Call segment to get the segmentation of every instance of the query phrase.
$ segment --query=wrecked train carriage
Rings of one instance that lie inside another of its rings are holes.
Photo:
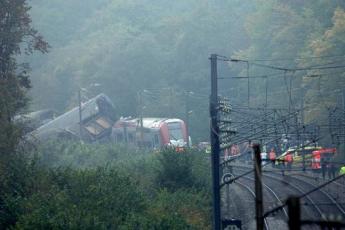
[[[112,137],[114,142],[120,144],[122,143],[134,147],[143,147],[149,149],[157,149],[166,147],[170,146],[171,147],[182,148],[187,146],[188,138],[187,130],[185,122],[183,120],[175,118],[130,118],[122,118],[116,122],[113,127]]]
[[[108,96],[101,94],[81,104],[81,123],[79,115],[80,117],[79,107],[76,107],[69,111],[61,115],[30,133],[30,136],[39,141],[43,141],[54,138],[73,139],[77,140],[80,139],[86,142],[105,141],[109,141],[113,124],[116,120],[116,116],[114,107]]]

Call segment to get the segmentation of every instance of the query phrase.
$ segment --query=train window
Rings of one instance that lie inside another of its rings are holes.
[[[183,139],[182,129],[181,128],[181,124],[178,122],[172,122],[167,124],[170,136],[170,139],[175,140],[179,140]]]
[[[98,124],[104,128],[107,129],[111,127],[111,125],[106,119],[106,118],[101,117],[96,120],[97,124]]]
[[[103,130],[103,128],[96,123],[92,123],[94,122],[90,123],[85,127],[92,135],[99,135]]]

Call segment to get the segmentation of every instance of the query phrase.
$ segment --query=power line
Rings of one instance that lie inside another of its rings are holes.
[[[315,70],[332,69],[345,68],[345,65],[329,66],[323,66],[326,64],[321,65],[317,65],[306,67],[300,67],[290,68],[278,66],[264,64],[256,63],[255,61],[247,60],[242,59],[228,58],[224,56],[218,56],[222,58],[217,59],[221,61],[232,62],[242,62],[246,63],[260,67],[268,68],[277,70],[286,71],[298,71],[311,70]]]
[[[298,68],[288,68],[276,66],[270,65],[261,64],[253,62],[251,62],[251,64],[260,67],[267,68],[284,71],[288,71],[292,72],[297,71],[314,70],[334,69],[345,68],[345,65],[331,66],[314,66]]]
[[[328,55],[324,56],[312,56],[308,57],[292,58],[286,58],[268,59],[248,59],[247,60],[252,62],[254,61],[259,62],[263,62],[267,61],[268,62],[285,61],[305,60],[312,59],[318,59],[335,58],[344,58],[345,60],[345,55]],[[236,59],[245,59],[247,58],[233,58]],[[228,58],[223,56],[222,56],[224,58]]]

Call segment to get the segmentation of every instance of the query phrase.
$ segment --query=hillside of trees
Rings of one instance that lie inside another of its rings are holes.
[[[154,3],[147,1],[87,1],[75,0],[62,3],[56,0],[48,1],[33,0],[31,13],[34,25],[44,36],[51,46],[51,51],[48,55],[31,57],[33,88],[31,92],[33,109],[52,107],[61,112],[76,104],[77,87],[83,87],[96,82],[103,86],[91,90],[90,95],[103,92],[110,96],[122,116],[136,116],[138,112],[138,91],[147,90],[143,97],[146,109],[143,115],[152,116],[185,117],[186,92],[195,92],[190,97],[191,123],[191,135],[198,141],[207,139],[208,100],[210,79],[208,57],[212,53],[249,60],[267,60],[258,63],[288,68],[299,68],[335,62],[339,65],[343,64],[344,30],[344,2],[340,0],[326,2],[322,0],[312,1],[283,1],[279,0],[259,1],[161,1]],[[344,85],[342,73],[335,69],[283,72],[251,65],[248,72],[245,65],[226,62],[220,72],[223,76],[268,75],[277,74],[278,77],[269,78],[268,107],[287,107],[287,83],[292,77],[292,106],[296,108],[306,107],[305,116],[311,120],[321,115],[323,109],[319,99],[328,106],[337,102],[334,96],[329,95],[328,91],[340,89]],[[223,93],[231,98],[234,104],[247,104],[247,82],[234,80],[221,82]],[[251,106],[261,106],[264,102],[264,79],[253,79],[251,86]],[[305,76],[322,74],[320,79]],[[323,56],[329,58],[309,58]]]

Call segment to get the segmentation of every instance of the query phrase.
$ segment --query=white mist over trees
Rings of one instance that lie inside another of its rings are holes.
[[[31,0],[34,25],[41,31],[52,46],[52,51],[49,55],[31,60],[33,67],[33,109],[52,107],[61,111],[76,105],[77,88],[96,82],[102,84],[101,88],[93,91],[106,93],[113,100],[121,115],[137,115],[137,92],[146,89],[174,88],[173,100],[169,99],[166,92],[146,97],[147,103],[151,107],[146,112],[146,116],[184,116],[185,99],[181,92],[192,91],[200,94],[191,101],[191,132],[198,139],[206,139],[208,126],[209,65],[208,56],[212,53],[252,60],[261,59],[269,59],[263,63],[286,67],[300,67],[326,63],[329,59],[297,59],[314,56],[342,55],[344,43],[344,26],[342,22],[344,11],[344,1],[283,1],[279,0],[261,1],[156,1],[86,1],[76,0],[64,2]],[[293,87],[296,88],[292,96],[293,106],[300,107],[301,103],[310,110],[315,107],[316,79],[304,78],[300,75],[306,75],[310,72],[294,73]],[[284,78],[270,78],[268,101],[270,106],[284,106],[288,103]],[[246,103],[247,89],[245,80],[220,83],[236,104]],[[252,107],[264,104],[264,79],[253,79],[251,86],[251,95]],[[244,65],[232,65],[223,72],[224,76],[238,76],[246,73]],[[321,91],[329,91],[338,80],[321,78]],[[278,72],[267,69],[250,66],[250,75],[272,74]],[[326,103],[335,103],[326,96]],[[286,79],[290,77],[291,73],[287,73]]]

